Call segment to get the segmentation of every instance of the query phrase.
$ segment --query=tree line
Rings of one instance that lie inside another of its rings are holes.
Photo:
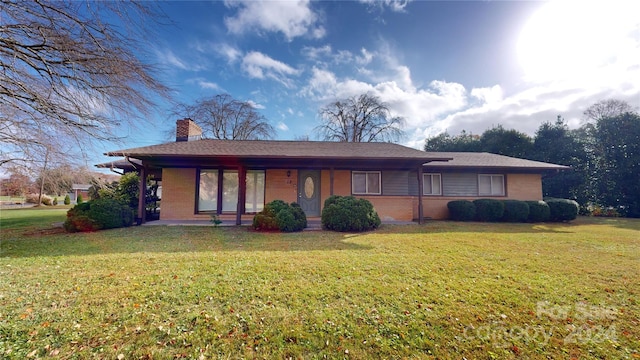
[[[587,207],[611,208],[621,215],[632,217],[640,217],[640,115],[628,103],[614,99],[597,102],[584,112],[584,124],[578,128],[570,130],[561,115],[553,122],[546,122],[540,125],[533,137],[513,129],[506,129],[499,125],[486,130],[480,136],[463,131],[458,135],[453,136],[445,132],[425,140],[424,151],[486,152],[570,166],[570,170],[560,172],[543,178],[543,193],[545,197],[552,197],[574,199],[587,211]]]

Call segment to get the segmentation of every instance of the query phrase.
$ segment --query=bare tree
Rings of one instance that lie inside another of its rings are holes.
[[[72,1],[44,1],[0,0],[0,119],[0,165],[16,161],[30,161],[30,149],[34,146],[42,146],[33,139],[43,139],[50,144],[58,139],[73,140],[84,151],[88,139],[109,140],[116,138],[115,129],[123,123],[134,124],[152,109],[154,104],[151,99],[159,95],[168,99],[169,89],[153,77],[155,68],[141,60],[146,46],[140,46],[145,35],[144,19],[158,19],[159,14],[148,3]]]
[[[592,105],[584,111],[584,115],[587,121],[597,121],[602,119],[607,118],[615,117],[634,110],[633,107],[624,101],[613,99],[609,99],[605,100],[602,100]]]
[[[388,107],[378,97],[368,94],[363,94],[334,102],[326,106],[319,111],[322,123],[316,128],[325,140],[345,142],[366,142],[389,141],[398,141],[404,133],[401,129],[405,120],[401,117],[392,117]]]
[[[180,104],[174,111],[174,115],[185,115],[193,119],[203,129],[203,137],[216,139],[239,140],[250,140],[269,139],[273,138],[275,131],[264,116],[258,113],[255,107],[251,102],[234,99],[230,94],[219,94],[209,98],[203,98],[196,101],[195,104]]]

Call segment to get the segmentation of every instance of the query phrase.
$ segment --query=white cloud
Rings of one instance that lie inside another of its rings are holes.
[[[226,43],[223,43],[216,46],[216,52],[226,58],[229,63],[234,63],[242,56],[242,52],[238,49]]]
[[[459,110],[467,104],[467,93],[464,87],[460,84],[441,81],[433,81],[427,89],[404,88],[395,81],[390,81],[372,84],[352,79],[338,80],[335,74],[327,70],[313,68],[312,76],[302,93],[321,103],[326,103],[336,99],[340,99],[365,93],[370,93],[378,97],[384,102],[388,104],[392,114],[404,117],[409,128],[426,127],[436,121],[437,117],[452,111]]]
[[[365,48],[361,48],[360,53],[362,55],[356,57],[355,59],[358,64],[359,65],[363,66],[369,64],[372,60],[374,56],[374,54],[370,52],[366,49]]]
[[[189,71],[200,71],[206,68],[205,66],[196,64],[191,64],[182,59],[173,53],[173,51],[166,49],[156,49],[155,53],[160,63],[172,66],[182,70]]]
[[[278,125],[277,123],[276,128],[282,131],[288,131],[289,129],[289,127],[283,122],[278,122]]]
[[[250,78],[254,78],[261,79],[270,78],[279,82],[288,87],[291,85],[288,76],[294,76],[299,74],[300,71],[284,63],[274,59],[260,52],[253,51],[246,54],[242,61],[242,68],[247,73]]]
[[[395,12],[405,12],[407,4],[413,0],[360,0],[361,3],[364,3],[370,6],[377,6],[381,8],[388,8]]]
[[[209,81],[203,78],[200,77],[196,78],[187,79],[185,82],[189,84],[196,84],[202,89],[206,89],[218,91],[223,91],[222,87],[217,84],[217,83]]]
[[[320,23],[320,18],[318,14],[313,11],[309,0],[298,0],[294,1],[226,1],[225,4],[228,8],[238,8],[236,16],[225,18],[225,23],[230,33],[237,34],[243,34],[247,32],[254,31],[280,32],[290,41],[294,38],[306,35],[318,39],[324,37],[326,32]]]
[[[258,109],[264,109],[267,108],[263,105],[256,102],[252,100],[249,100],[247,101],[253,108]]]
[[[481,88],[475,88],[471,90],[471,95],[476,98],[485,103],[494,103],[499,101],[503,99],[503,91],[500,85],[495,85],[491,87]]]
[[[325,46],[317,47],[307,46],[303,47],[301,51],[302,55],[308,59],[313,60],[317,60],[324,57],[330,56],[332,52],[332,47],[329,45],[323,45]]]

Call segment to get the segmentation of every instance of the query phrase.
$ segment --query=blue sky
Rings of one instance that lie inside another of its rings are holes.
[[[456,135],[462,130],[478,134],[497,124],[532,134],[544,121],[552,121],[561,114],[572,127],[579,127],[584,109],[597,101],[609,98],[624,100],[640,108],[640,15],[640,2],[631,0],[599,2],[577,1],[385,1],[244,1],[164,2],[159,4],[174,25],[158,28],[158,38],[148,46],[161,70],[158,76],[176,90],[177,100],[190,103],[201,97],[227,93],[238,99],[252,102],[277,130],[277,139],[290,139],[307,135],[314,140],[318,109],[333,100],[368,92],[380,97],[394,114],[406,119],[404,145],[422,148],[425,138],[446,131]],[[105,146],[105,151],[167,142],[177,119],[169,116],[169,105],[160,105],[151,130],[133,133],[123,144]]]

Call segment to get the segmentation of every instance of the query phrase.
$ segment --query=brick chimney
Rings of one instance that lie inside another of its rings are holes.
[[[194,122],[189,118],[184,118],[176,121],[176,142],[200,140],[202,137],[202,131],[200,127]]]

